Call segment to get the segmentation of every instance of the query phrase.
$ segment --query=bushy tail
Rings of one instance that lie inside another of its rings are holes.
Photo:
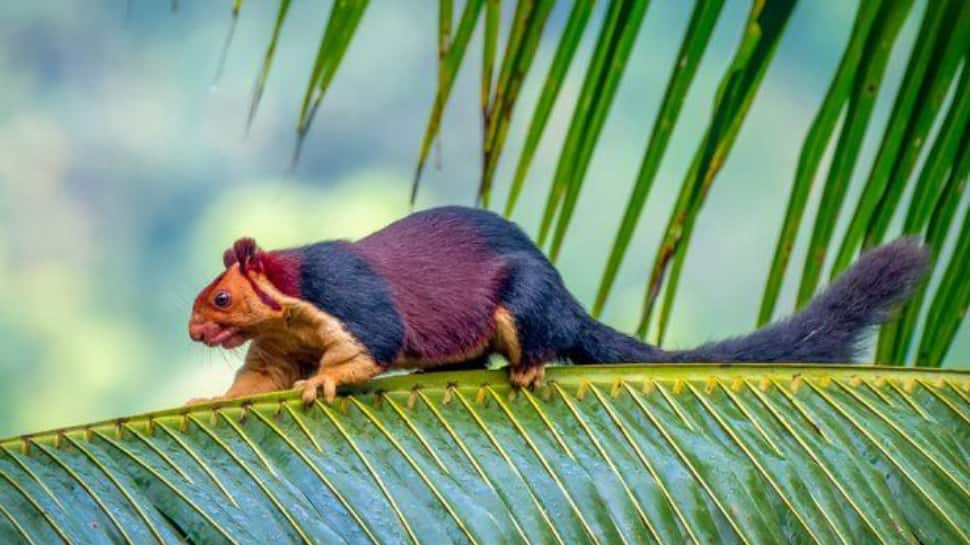
[[[759,329],[748,335],[704,345],[692,350],[665,351],[638,341],[590,319],[581,338],[570,354],[570,359],[578,363],[620,362],[848,362],[855,359],[870,328],[886,320],[894,308],[908,297],[922,277],[927,266],[926,250],[915,239],[903,238],[864,254],[859,261],[800,311],[792,316]]]

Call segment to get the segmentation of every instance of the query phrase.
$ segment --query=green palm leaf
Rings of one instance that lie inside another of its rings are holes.
[[[575,150],[563,150],[562,154],[572,165],[562,202],[555,231],[550,245],[549,256],[554,262],[557,258],[574,212],[587,169],[629,58],[649,2],[645,1],[633,1],[621,8],[616,33],[609,37],[611,43],[603,43],[608,49],[606,61],[600,68],[599,73],[594,76],[597,80],[591,107],[588,112],[583,129],[580,146]],[[541,242],[543,234],[540,230],[539,238]],[[587,77],[594,75],[588,71]]]
[[[595,0],[575,0],[568,19],[563,30],[555,53],[543,85],[542,90],[528,128],[525,142],[519,158],[511,185],[504,213],[508,218],[512,214],[525,181],[527,174],[551,113],[592,12]]]
[[[646,335],[655,303],[671,260],[676,258],[666,290],[666,298],[658,331],[658,343],[662,341],[669,312],[679,281],[679,276],[694,224],[711,186],[734,142],[795,5],[795,1],[779,0],[771,3],[754,3],[750,12],[744,33],[719,87],[711,120],[703,138],[697,149],[670,216],[652,267],[637,332],[641,339]]]
[[[295,395],[283,392],[229,403],[166,411],[3,441],[0,451],[0,538],[3,543],[279,543],[745,543],[948,543],[969,543],[970,469],[967,464],[970,435],[970,377],[967,373],[906,371],[859,367],[687,366],[566,367],[550,369],[550,383],[536,392],[511,392],[502,372],[440,373],[383,379],[331,406],[320,403],[306,409]]]
[[[266,51],[263,64],[255,84],[249,112],[247,119],[247,132],[251,126],[266,84],[275,54],[276,49],[283,25],[287,16],[290,5],[290,0],[280,0],[271,39]]]
[[[894,42],[912,4],[910,0],[882,3],[867,40],[859,71],[848,100],[845,118],[823,191],[804,264],[797,299],[797,306],[803,306],[814,294],[819,282],[830,242],[859,153],[866,132]]]
[[[803,144],[785,215],[761,303],[757,323],[763,325],[771,321],[777,300],[813,183],[840,116],[849,97],[864,50],[866,40],[876,19],[881,3],[876,0],[864,0],[859,6],[850,38],[828,90]]]
[[[326,93],[369,3],[369,0],[339,0],[334,2],[320,44],[312,72],[305,91],[297,124],[298,139],[293,158],[294,164],[298,159],[300,151],[310,125]],[[278,15],[277,21],[281,24],[281,20]]]
[[[882,240],[924,142],[942,104],[957,68],[970,43],[970,5],[958,1],[947,4],[942,2],[929,5],[924,20],[924,31],[920,33],[920,42],[916,44],[902,85],[897,95],[890,124],[883,136],[881,148],[833,267],[833,275],[846,268],[859,244],[868,250]]]
[[[961,227],[961,236],[953,255],[946,269],[929,311],[925,326],[926,330],[921,341],[917,364],[923,366],[928,366],[943,359],[970,305],[970,284],[967,280],[970,276],[970,236],[966,236],[970,229],[970,209],[968,209]],[[966,183],[968,167],[964,164],[961,173],[958,194],[962,194]]]
[[[500,0],[486,0],[485,7],[485,22],[482,71],[481,104],[483,123],[487,130],[489,120],[488,115],[489,104],[491,95],[492,75],[497,49],[501,12]]]
[[[645,0],[612,0],[608,8],[572,117],[553,177],[537,239],[541,247],[545,242],[558,212],[559,218],[550,250],[550,258],[555,261],[572,214],[587,167],[600,132],[604,124],[649,2]]]
[[[926,228],[925,240],[932,260],[939,259],[962,195],[959,185],[965,182],[970,162],[970,140],[970,71],[964,71],[957,89],[957,93],[918,180],[903,229],[907,233],[920,233]],[[900,319],[886,324],[880,332],[877,356],[877,360],[892,362],[905,362],[927,287],[924,283],[903,309]],[[950,173],[948,182],[943,184],[946,172]]]
[[[679,61],[675,64],[638,173],[633,190],[610,253],[592,311],[594,318],[601,314],[638,222],[680,112],[681,107],[708,43],[723,6],[723,0],[701,0],[696,5],[677,57]]]
[[[450,96],[451,90],[459,69],[464,59],[465,52],[482,10],[483,0],[468,0],[463,10],[456,33],[450,41],[443,58],[439,62],[438,87],[422,142],[412,187],[410,200],[413,205],[416,198],[422,172],[433,141],[438,133],[445,106]],[[439,21],[439,44],[444,25]],[[443,14],[450,13],[450,7],[445,7],[439,11]]]
[[[491,190],[498,161],[504,146],[514,107],[525,78],[529,72],[541,39],[545,26],[556,0],[520,0],[512,24],[512,29],[506,45],[499,79],[490,105],[485,118],[482,175],[479,191],[482,205],[487,208],[490,203]]]

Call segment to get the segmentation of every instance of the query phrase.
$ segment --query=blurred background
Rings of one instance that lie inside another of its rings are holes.
[[[221,270],[221,251],[239,236],[250,235],[269,248],[332,238],[356,238],[408,213],[409,186],[436,82],[436,2],[372,2],[307,138],[300,163],[290,172],[295,120],[331,3],[294,1],[258,115],[248,135],[243,131],[253,86],[272,28],[277,2],[246,2],[219,78],[219,60],[230,23],[230,2],[182,0],[175,11],[162,0],[59,2],[0,2],[0,437],[167,407],[224,391],[245,350],[226,352],[191,343],[186,332],[187,315],[196,292]],[[826,89],[849,32],[856,5],[838,0],[800,2],[731,155],[711,192],[693,239],[666,345],[682,347],[752,329],[803,138]],[[689,14],[690,3],[656,1],[650,6],[623,82],[590,167],[586,188],[558,264],[569,287],[587,305],[591,303]],[[717,83],[731,58],[749,3],[730,0],[725,9],[686,104],[635,239],[604,316],[608,323],[630,332],[636,325],[649,267],[672,202],[709,115]],[[473,204],[480,171],[480,38],[475,37],[445,115],[441,143],[425,173],[418,209],[448,203]],[[571,111],[596,32],[589,30],[554,113],[514,219],[534,235]],[[532,78],[527,80],[497,177],[494,202],[504,203],[514,158],[569,6],[560,2],[550,20]],[[847,202],[854,202],[870,166],[926,2],[918,2],[899,39]],[[965,321],[944,365],[970,369],[970,321]],[[789,281],[778,308],[791,310],[795,285]],[[598,5],[589,29],[597,29],[606,3]],[[802,251],[809,235],[804,228],[795,255]]]

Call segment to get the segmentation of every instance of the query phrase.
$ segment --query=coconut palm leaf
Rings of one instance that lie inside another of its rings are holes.
[[[914,191],[903,229],[905,233],[920,234],[926,229],[925,240],[932,260],[938,260],[951,228],[951,224],[962,196],[960,185],[965,183],[970,161],[970,85],[970,71],[964,71],[949,111],[927,159]],[[905,361],[922,306],[927,287],[924,283],[917,291],[904,308],[899,319],[886,324],[880,332],[876,360],[884,362],[900,362]],[[943,183],[946,172],[950,174],[947,184]]]
[[[869,249],[882,240],[924,142],[947,93],[957,68],[970,45],[970,7],[965,2],[933,3],[928,6],[917,44],[914,48],[904,80],[897,95],[889,125],[884,134],[879,153],[833,266],[833,275],[846,269],[859,245]]]
[[[892,47],[913,2],[905,0],[899,2],[890,2],[882,4],[866,43],[862,61],[859,68],[860,73],[855,81],[848,101],[845,119],[823,191],[804,264],[796,304],[802,306],[813,297],[819,282],[830,242],[859,153],[881,85]]]
[[[458,71],[464,59],[464,55],[482,9],[484,0],[467,0],[464,8],[455,34],[449,43],[444,58],[440,63],[439,68],[438,87],[428,122],[422,142],[411,192],[411,204],[416,200],[421,174],[433,141],[438,133],[442,116]],[[439,41],[442,32],[441,27],[443,23],[439,22]],[[444,13],[444,9],[439,12]]]
[[[571,221],[590,160],[608,114],[634,44],[648,4],[646,1],[634,1],[622,6],[615,34],[610,38],[613,43],[605,44],[608,48],[607,61],[600,68],[592,104],[581,137],[581,143],[575,154],[566,157],[566,161],[573,163],[563,198],[554,235],[551,241],[549,256],[552,261],[556,260],[563,243],[567,229]],[[564,147],[560,161],[567,154]],[[541,244],[543,234],[540,230],[539,239]],[[596,67],[591,65],[591,71]]]
[[[723,5],[723,0],[700,0],[695,7],[674,65],[671,76],[644,155],[631,196],[613,244],[592,310],[592,316],[597,317],[601,314],[633,235],[680,112],[682,105],[707,46]]]
[[[508,218],[512,214],[523,186],[533,158],[552,110],[563,84],[592,12],[595,0],[575,0],[559,41],[527,131],[526,137],[511,184],[504,213]]]
[[[921,106],[916,112],[909,126],[903,148],[894,168],[893,176],[898,180],[909,178],[923,143],[928,140],[928,134],[937,114],[942,106],[958,68],[962,63],[965,67],[966,52],[970,49],[970,5],[958,1],[959,9],[949,12],[955,21],[951,29],[951,35],[938,48],[935,57],[940,61],[932,66],[926,81],[920,91],[919,101]],[[904,184],[896,183],[888,185],[875,210],[875,214],[870,221],[863,244],[864,249],[871,248],[883,241],[890,221],[900,200]]]
[[[970,305],[970,284],[967,280],[970,274],[970,209],[968,209],[960,231],[961,235],[936,293],[925,324],[925,331],[920,344],[917,365],[930,366],[943,359]],[[967,177],[968,166],[963,165],[958,195],[963,193]]]
[[[839,118],[849,97],[863,54],[866,40],[872,30],[881,2],[874,0],[865,0],[859,4],[850,38],[823,102],[819,109],[803,144],[785,215],[761,303],[757,323],[762,326],[771,320],[809,196],[824,153],[829,144]]]
[[[444,58],[447,53],[451,39],[451,30],[454,8],[454,4],[453,0],[439,0],[438,23],[439,23],[438,44],[438,50],[439,70],[443,62]]]
[[[266,84],[275,54],[276,49],[283,25],[289,10],[290,4],[290,0],[280,0],[277,15],[275,21],[271,39],[265,54],[263,64],[255,84],[246,126],[247,133],[250,128],[254,118]]]
[[[648,2],[643,0],[611,0],[590,61],[557,164],[543,214],[537,239],[541,247],[545,242],[558,212],[560,217],[550,251],[550,259],[556,260],[592,152],[607,115],[644,15]]]
[[[481,107],[483,122],[487,133],[489,104],[491,96],[492,75],[497,49],[501,10],[500,0],[485,0],[485,19],[482,74],[481,99]]]
[[[672,258],[676,259],[666,291],[666,298],[658,330],[658,345],[663,339],[667,318],[678,285],[680,273],[693,227],[711,186],[734,142],[795,5],[794,1],[778,0],[770,3],[754,3],[733,60],[722,80],[716,97],[711,121],[699,146],[681,188],[654,260],[637,330],[637,334],[642,338],[646,336],[654,305]]]
[[[215,75],[213,79],[213,84],[217,84],[221,78],[225,65],[228,54],[238,22],[238,17],[242,2],[241,0],[233,0],[229,28],[221,50]],[[126,3],[126,16],[130,8]]]
[[[322,37],[313,69],[305,91],[297,124],[298,137],[293,159],[294,163],[298,160],[300,151],[310,126],[348,47],[357,27],[367,8],[370,0],[339,0],[334,2]]]
[[[0,538],[3,543],[240,543],[717,543],[721,544],[834,543],[969,543],[970,521],[963,515],[970,504],[970,395],[970,374],[857,367],[686,366],[574,366],[550,369],[550,383],[536,392],[510,390],[502,371],[427,374],[383,379],[330,405],[318,403],[306,409],[295,394],[283,392],[228,403],[171,410],[7,440],[0,449]]]
[[[520,0],[512,24],[512,29],[505,49],[500,76],[484,121],[483,136],[484,142],[482,176],[479,191],[480,201],[485,208],[489,206],[492,185],[499,158],[503,149],[515,104],[524,81],[530,69],[540,42],[545,25],[554,6],[556,0]]]

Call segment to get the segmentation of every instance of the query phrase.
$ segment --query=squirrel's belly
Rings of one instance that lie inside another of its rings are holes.
[[[484,342],[477,346],[472,347],[462,352],[457,352],[448,356],[432,357],[422,356],[414,354],[403,354],[392,364],[392,368],[409,369],[431,369],[444,365],[463,362],[480,357],[492,351],[492,344],[490,339],[486,339]]]
[[[498,306],[494,311],[491,319],[486,323],[486,328],[478,337],[477,342],[462,345],[457,342],[453,345],[452,350],[445,352],[446,346],[439,347],[439,352],[435,354],[423,354],[412,352],[403,352],[392,365],[392,367],[410,369],[428,369],[446,365],[457,364],[479,359],[494,353],[500,353],[510,361],[519,361],[521,353],[517,328],[513,317],[504,307]]]

